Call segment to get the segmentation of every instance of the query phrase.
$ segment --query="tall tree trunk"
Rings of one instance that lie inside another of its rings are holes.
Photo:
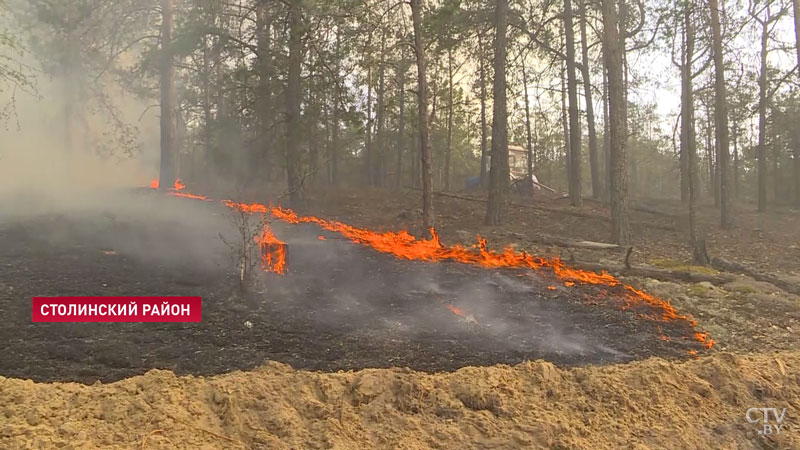
[[[681,202],[689,203],[690,176],[689,147],[697,145],[690,138],[690,127],[694,128],[694,111],[692,77],[692,62],[694,58],[694,27],[691,19],[693,4],[692,0],[684,0],[683,39],[680,71],[681,81],[681,107],[680,154]],[[691,229],[691,244],[694,245],[694,230]],[[693,217],[690,204],[690,222]],[[691,228],[693,223],[689,223]]]
[[[486,99],[487,95],[486,82],[485,57],[482,39],[482,35],[478,34],[479,56],[480,102],[480,126],[481,130],[480,153],[481,158],[480,177],[480,183],[481,187],[486,187],[488,180],[487,174],[488,146],[488,136],[486,112]]]
[[[340,72],[340,60],[339,56],[341,45],[341,38],[337,30],[335,41],[335,53],[336,57],[334,65],[335,73],[337,77],[334,81],[334,87],[335,91],[333,99],[331,125],[330,123],[331,131],[330,148],[328,153],[330,172],[329,180],[332,185],[337,185],[339,182],[339,158],[340,150],[339,146],[340,106],[342,99],[342,88],[338,77]]]
[[[691,19],[693,3],[691,0],[685,0],[683,15],[683,36],[680,72],[681,82],[681,117],[680,140],[681,199],[689,204],[690,175],[689,148],[695,144],[692,140],[692,129],[694,125],[694,111],[692,77],[692,62],[694,58],[694,27]],[[690,204],[690,234],[692,247],[695,242],[695,232],[692,221],[693,217]]]
[[[172,43],[173,15],[173,0],[161,0],[162,23],[161,28],[161,48],[162,52],[160,66],[160,92],[161,96],[160,139],[160,149],[161,153],[159,183],[160,189],[167,189],[173,187],[176,177],[176,151],[175,147],[176,141],[176,101],[174,81],[175,74],[171,47]]]
[[[561,113],[562,131],[564,143],[564,151],[565,171],[568,187],[569,188],[572,175],[570,151],[571,150],[570,141],[570,132],[568,115],[566,77],[566,66],[565,62],[562,62],[561,79]]]
[[[794,146],[794,164],[795,198],[795,204],[800,207],[800,137],[797,132],[795,135],[796,139]],[[795,30],[797,63],[800,68],[800,0],[793,0],[793,11]],[[798,69],[798,78],[800,81],[800,69]]]
[[[256,106],[260,128],[259,138],[262,155],[262,162],[270,161],[269,154],[273,147],[272,128],[272,122],[274,113],[272,102],[272,63],[271,40],[271,16],[267,10],[267,3],[259,3],[256,8],[258,54],[257,59],[257,72],[259,79],[256,91],[257,99]],[[263,168],[265,173],[271,172],[271,164]]]
[[[598,150],[598,146],[591,80],[588,51],[587,22],[588,21],[586,4],[588,0],[578,0],[579,4],[581,17],[580,22],[581,47],[582,55],[582,71],[583,87],[586,105],[586,114],[588,130],[589,144],[590,164],[592,187],[592,198],[596,200],[602,198],[603,185],[602,181]]]
[[[757,155],[758,199],[758,211],[762,212],[766,211],[767,203],[767,169],[766,128],[767,94],[768,85],[767,76],[767,67],[768,21],[762,21],[761,48],[760,61],[759,92],[758,117],[759,123]]]
[[[509,184],[509,173],[507,121],[506,84],[505,70],[507,49],[506,49],[508,17],[508,0],[496,0],[495,9],[495,52],[494,59],[493,112],[491,154],[490,182],[487,206],[486,225],[497,225],[501,222],[503,207]]]
[[[693,251],[693,259],[696,264],[704,265],[708,264],[706,253],[701,244],[698,234],[696,220],[696,211],[697,187],[694,183],[695,179],[694,174],[696,167],[696,140],[692,63],[694,59],[695,31],[692,19],[694,4],[692,0],[684,0],[684,35],[681,74],[681,150],[682,159],[681,174],[682,185],[686,185],[686,193],[688,204],[689,238],[689,244]]]
[[[739,174],[740,165],[738,145],[739,133],[737,120],[734,117],[733,132],[733,172],[732,176],[733,180],[733,198],[737,201],[740,197]]]
[[[610,183],[610,122],[608,114],[608,82],[605,58],[603,58],[602,66],[603,78],[602,94],[603,98],[603,166],[603,187],[604,201],[609,202]]]
[[[290,203],[294,206],[298,206],[302,201],[300,165],[301,157],[300,153],[302,148],[301,97],[302,41],[303,29],[301,4],[302,0],[291,0],[289,4],[289,51],[286,96],[286,144],[287,182]]]
[[[621,245],[628,244],[631,239],[628,213],[626,156],[627,144],[627,110],[624,79],[623,54],[624,50],[624,40],[621,36],[616,4],[616,0],[602,0],[602,11],[604,34],[604,51],[608,81],[608,88],[610,147],[610,190],[609,194],[611,214],[612,241]]]
[[[527,164],[527,183],[532,192],[534,192],[533,175],[533,162],[534,157],[531,120],[529,95],[528,90],[528,80],[526,70],[525,57],[521,57],[521,62],[525,102],[525,120],[527,152],[526,162]]]
[[[431,149],[429,139],[429,127],[427,110],[428,100],[424,43],[422,32],[422,0],[410,0],[414,34],[414,44],[418,73],[418,82],[419,132],[419,141],[421,157],[423,206],[423,226],[427,231],[434,226],[434,216],[432,198],[432,166]]]
[[[367,88],[366,111],[365,145],[366,157],[366,166],[367,184],[370,186],[374,186],[374,172],[373,167],[374,163],[372,139],[372,69],[370,66],[367,71]]]
[[[395,188],[399,190],[402,186],[402,159],[406,144],[405,135],[405,87],[406,71],[407,67],[405,61],[401,60],[398,64],[397,73],[397,81],[399,105],[398,126],[396,144],[396,179]]]
[[[450,191],[451,165],[452,143],[454,111],[453,86],[453,63],[452,46],[447,50],[448,56],[448,107],[447,130],[445,161],[444,188],[445,191]]]
[[[573,16],[571,0],[564,0],[564,13],[563,17],[565,32],[566,55],[567,85],[569,104],[568,108],[570,145],[569,194],[571,206],[582,206],[581,156],[582,150],[580,121],[578,107],[576,65],[576,61],[574,35]]]
[[[373,170],[373,178],[375,186],[383,186],[385,169],[385,146],[386,142],[385,133],[385,36],[381,40],[380,61],[379,68],[376,113],[376,121],[377,123],[376,136],[375,158]]]
[[[712,34],[715,75],[715,134],[717,149],[717,170],[719,179],[720,211],[721,209],[720,223],[723,229],[731,228],[733,221],[733,216],[731,211],[729,185],[729,166],[730,150],[728,120],[728,110],[725,80],[719,2],[725,0],[709,0],[711,16]]]

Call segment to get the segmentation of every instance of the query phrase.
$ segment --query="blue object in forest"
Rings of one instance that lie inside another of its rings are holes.
[[[474,176],[474,177],[467,178],[465,187],[467,191],[471,191],[477,189],[480,185],[480,176]]]

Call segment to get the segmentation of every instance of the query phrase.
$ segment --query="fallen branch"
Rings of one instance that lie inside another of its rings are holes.
[[[730,261],[720,257],[715,257],[710,261],[713,268],[724,271],[742,274],[750,277],[758,281],[766,282],[786,291],[800,296],[800,285],[797,284],[773,274],[747,266],[743,264]]]
[[[604,264],[574,261],[570,264],[582,270],[587,270],[599,272],[606,271],[614,274],[658,279],[664,281],[710,282],[715,285],[722,285],[735,280],[736,276],[728,274],[710,274],[687,271],[669,270],[641,267],[631,267],[627,268],[623,265]]]
[[[519,233],[510,233],[515,237],[529,241],[547,245],[551,245],[569,248],[579,248],[599,250],[621,249],[620,245],[610,243],[582,240],[577,240],[566,238],[561,238],[543,234],[530,236]]]

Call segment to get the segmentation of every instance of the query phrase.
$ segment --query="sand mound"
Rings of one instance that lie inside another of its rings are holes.
[[[512,367],[465,368],[453,373],[425,374],[402,369],[368,370],[335,374],[298,371],[273,362],[253,372],[239,372],[213,377],[176,377],[172,372],[159,370],[111,384],[87,386],[73,383],[46,384],[0,377],[0,448],[129,449],[344,448],[678,448],[800,448],[800,351],[768,355],[739,356],[720,354],[677,364],[656,358],[624,365],[560,369],[547,362],[531,362]],[[787,408],[782,433],[766,437],[757,435],[758,424],[748,423],[744,415],[749,407]]]

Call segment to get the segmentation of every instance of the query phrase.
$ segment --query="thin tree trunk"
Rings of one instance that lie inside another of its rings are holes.
[[[172,41],[173,17],[173,0],[161,0],[162,19],[161,30],[161,44],[160,83],[161,105],[160,130],[160,146],[161,154],[159,184],[160,189],[167,189],[172,187],[176,178],[176,151],[175,147],[176,139],[176,101],[174,81],[175,74],[171,49]]]
[[[759,86],[759,103],[758,108],[759,116],[759,123],[757,155],[758,191],[758,212],[765,212],[767,205],[767,174],[766,123],[767,101],[767,90],[768,86],[767,75],[767,66],[768,22],[765,20],[762,24],[760,66],[760,75],[758,80]]]
[[[608,81],[609,116],[610,122],[610,181],[611,237],[613,242],[622,245],[628,244],[631,239],[628,213],[626,156],[627,144],[627,110],[625,90],[623,60],[624,40],[621,36],[615,0],[602,0],[602,10],[604,34],[604,52]]]
[[[286,96],[286,144],[287,184],[291,205],[298,206],[302,200],[300,165],[302,131],[301,116],[301,90],[302,44],[303,26],[302,21],[301,0],[292,0],[289,4],[289,51]]]
[[[590,165],[592,185],[592,198],[596,200],[602,198],[603,185],[602,181],[598,150],[598,146],[594,108],[591,81],[588,52],[587,21],[588,20],[586,4],[588,0],[579,0],[581,20],[580,21],[581,49],[582,53],[582,74],[583,84],[586,106],[586,114],[588,130],[589,143]]]
[[[525,121],[526,133],[527,155],[526,161],[527,165],[527,183],[531,191],[534,192],[533,175],[533,161],[534,157],[530,109],[530,105],[528,89],[528,80],[526,70],[525,57],[521,58],[521,63],[523,82],[525,101]]]
[[[605,202],[609,200],[610,184],[610,123],[608,113],[608,82],[605,58],[603,58],[602,66],[603,78],[602,95],[603,99],[603,172],[604,188],[603,190]]]
[[[259,51],[257,58],[258,63],[257,70],[259,79],[257,90],[257,110],[259,118],[260,132],[259,139],[263,158],[262,162],[269,162],[269,152],[273,148],[272,129],[273,108],[272,101],[272,91],[271,87],[272,79],[271,24],[271,18],[267,11],[267,3],[260,3],[256,8],[257,30],[257,43]],[[272,164],[266,164],[263,170],[267,173],[271,171]]]
[[[694,126],[694,113],[692,77],[692,63],[694,56],[694,27],[691,19],[694,3],[689,0],[684,0],[682,50],[680,71],[681,81],[681,109],[680,152],[679,156],[680,170],[680,184],[681,202],[689,204],[690,232],[690,243],[694,249],[695,235],[693,217],[694,212],[690,203],[690,191],[691,179],[689,149],[690,145],[695,145],[690,136],[689,128]]]
[[[447,133],[445,154],[444,181],[444,191],[450,191],[451,163],[453,124],[454,113],[453,84],[453,63],[452,46],[447,50],[448,56],[448,106]]]
[[[496,0],[495,9],[495,51],[494,60],[493,111],[490,178],[490,183],[487,206],[486,225],[498,225],[501,221],[504,203],[509,183],[508,142],[507,125],[506,81],[505,70],[507,49],[506,49],[508,17],[508,0]]]
[[[795,199],[795,204],[800,207],[800,132],[795,131],[795,138],[793,151],[794,167]],[[798,67],[800,67],[800,0],[793,0],[792,4],[793,6],[794,27],[796,43],[796,56]],[[800,69],[798,69],[798,81],[800,81]]]
[[[405,90],[406,64],[402,60],[398,65],[397,74],[397,78],[399,105],[398,128],[396,146],[396,179],[395,188],[399,190],[402,186],[402,159],[405,148]]]
[[[373,170],[373,164],[372,127],[372,68],[369,66],[367,73],[367,88],[366,111],[365,145],[366,157],[366,167],[367,183],[370,187],[374,185]]]
[[[720,222],[722,229],[729,229],[733,223],[733,216],[731,211],[729,185],[729,166],[730,152],[727,97],[724,74],[724,67],[719,2],[725,0],[709,0],[711,16],[713,49],[715,72],[715,134],[717,149],[717,169],[719,180],[720,211],[721,210]]]
[[[429,129],[427,109],[428,101],[426,73],[426,65],[422,32],[422,0],[410,0],[414,34],[414,44],[418,73],[418,81],[419,133],[419,140],[421,157],[423,204],[423,226],[426,231],[434,227],[432,195],[432,166],[431,149],[429,139]]]
[[[732,176],[733,180],[733,198],[737,201],[740,197],[739,174],[740,167],[738,144],[739,136],[739,132],[737,120],[734,115],[733,134],[733,172]]]
[[[381,38],[381,49],[378,81],[376,121],[377,122],[376,137],[375,158],[373,170],[373,179],[376,186],[383,186],[385,175],[385,146],[386,142],[385,133],[385,37]]]
[[[564,151],[565,171],[568,187],[572,176],[570,150],[571,149],[570,142],[568,111],[567,100],[566,73],[566,64],[562,62],[561,79],[561,114],[562,130],[564,142]]]
[[[488,146],[488,136],[486,112],[486,96],[487,98],[485,60],[484,48],[481,34],[478,35],[479,55],[480,101],[480,126],[481,138],[480,147],[481,163],[480,172],[480,183],[481,187],[486,187],[488,180],[487,174]]]
[[[576,65],[576,61],[574,35],[573,16],[571,0],[564,0],[564,12],[563,17],[565,33],[567,79],[569,129],[570,145],[569,194],[571,206],[582,206],[582,194],[581,151],[582,150],[580,121],[578,107]]]
[[[338,32],[336,33],[335,54],[337,57],[335,62],[334,69],[337,77],[334,81],[334,87],[335,91],[332,108],[332,115],[330,147],[328,152],[328,156],[330,163],[330,175],[329,180],[332,185],[338,185],[339,181],[339,157],[340,151],[339,147],[340,105],[342,98],[342,89],[338,78],[340,70],[339,64],[340,58],[338,58],[341,44],[341,39]]]

